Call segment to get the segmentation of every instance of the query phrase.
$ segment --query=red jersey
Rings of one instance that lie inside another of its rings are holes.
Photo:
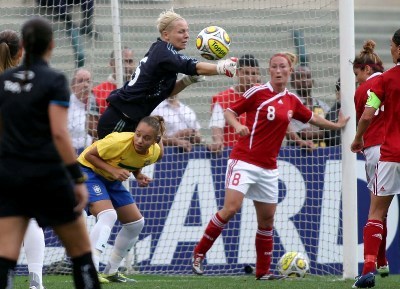
[[[101,83],[97,86],[93,88],[93,94],[95,95],[97,104],[99,108],[100,114],[102,114],[105,110],[107,108],[108,104],[106,100],[110,93],[117,88],[117,85],[111,82],[106,81],[106,82]]]
[[[363,137],[364,143],[364,148],[366,148],[377,145],[382,145],[384,137],[384,133],[383,106],[377,111],[375,116],[369,126]],[[374,74],[364,82],[360,84],[355,93],[354,98],[355,105],[356,111],[356,122],[358,122],[361,116],[364,111],[368,96],[368,91],[377,80],[380,73]]]
[[[232,87],[228,89],[217,94],[212,97],[212,105],[211,109],[213,109],[215,104],[219,104],[224,111],[232,105],[241,98],[242,94],[237,93]],[[234,128],[225,123],[224,130],[223,128],[224,146],[227,147],[233,147],[234,145],[240,137],[235,131]],[[238,119],[241,124],[245,124],[245,113],[238,118]]]
[[[254,87],[245,92],[239,101],[232,105],[229,109],[238,115],[246,113],[246,126],[250,129],[250,134],[239,139],[238,143],[234,147],[231,153],[230,158],[244,161],[266,169],[277,169],[277,158],[283,140],[286,134],[287,128],[292,117],[306,124],[312,117],[312,113],[301,101],[295,94],[290,93],[287,89],[280,93],[274,92],[272,87],[269,82],[267,84]]]
[[[397,65],[377,77],[377,81],[373,85],[370,90],[375,93],[384,105],[385,112],[384,113],[384,140],[380,150],[381,154],[380,160],[388,162],[400,162],[400,123],[399,119],[400,105],[400,66],[398,63]]]

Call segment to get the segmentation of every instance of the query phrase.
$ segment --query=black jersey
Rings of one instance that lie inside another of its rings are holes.
[[[32,63],[29,69],[28,75],[29,81],[24,85],[21,80],[25,77],[24,65],[5,71],[0,77],[0,123],[2,127],[0,135],[0,157],[15,158],[22,158],[28,160],[34,160],[47,162],[62,161],[53,143],[48,112],[49,104],[53,103],[62,106],[69,107],[69,101],[70,93],[66,77],[61,73],[52,68],[42,59],[32,59]]]
[[[153,110],[165,99],[169,97],[175,85],[177,78],[179,72],[188,75],[197,75],[196,65],[199,61],[179,53],[172,45],[158,38],[152,45],[143,59],[141,59],[139,65],[132,76],[132,80],[125,83],[123,87],[112,91],[107,99],[111,106],[112,106],[133,120],[138,121],[144,117],[150,115]]]

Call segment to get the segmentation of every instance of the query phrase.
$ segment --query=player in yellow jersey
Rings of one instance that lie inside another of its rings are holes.
[[[161,139],[165,131],[164,119],[160,116],[147,116],[140,121],[135,132],[115,132],[108,135],[103,139],[97,141],[83,151],[78,158],[83,170],[88,176],[87,185],[89,193],[89,213],[95,216],[97,220],[90,234],[93,250],[93,257],[96,268],[99,272],[99,263],[100,257],[105,248],[113,226],[117,219],[121,222],[122,228],[117,235],[111,255],[103,274],[99,274],[100,283],[118,282],[123,283],[137,281],[128,278],[117,271],[122,260],[133,246],[144,225],[144,218],[141,214],[131,194],[124,186],[122,182],[128,179],[132,172],[140,187],[147,187],[152,180],[141,172],[142,168],[160,160],[163,155],[163,147]]]

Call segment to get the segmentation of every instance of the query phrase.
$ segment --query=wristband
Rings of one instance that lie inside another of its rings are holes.
[[[83,174],[78,163],[72,163],[74,164],[66,165],[66,168],[72,178],[75,183],[76,184],[80,184],[84,183],[87,179],[87,178],[86,174]]]

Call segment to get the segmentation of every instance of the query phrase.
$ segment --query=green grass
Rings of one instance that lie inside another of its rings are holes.
[[[256,281],[253,276],[248,275],[244,276],[185,276],[140,275],[131,275],[139,282],[135,284],[129,283],[118,283],[104,284],[101,288],[110,289],[125,289],[129,288],[142,289],[255,289],[259,288],[268,289],[337,289],[346,288],[350,289],[354,281],[350,280],[343,281],[340,277],[331,277],[307,276],[303,279],[290,279],[275,281]],[[64,276],[44,275],[44,284],[47,289],[66,289],[73,288],[72,276]],[[376,277],[376,284],[375,288],[380,288],[391,289],[400,288],[400,275],[391,275],[387,278]],[[28,289],[28,280],[27,276],[16,276],[14,289]]]

